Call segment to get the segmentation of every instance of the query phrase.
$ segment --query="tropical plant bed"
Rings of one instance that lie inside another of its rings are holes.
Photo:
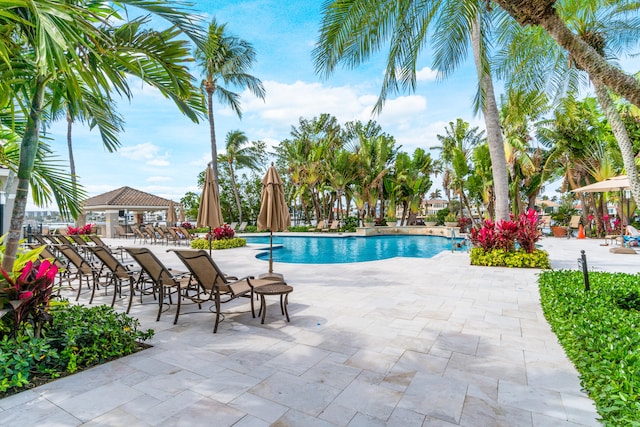
[[[539,286],[543,311],[560,343],[580,374],[581,383],[594,401],[604,424],[612,426],[640,426],[640,276],[631,274],[595,272],[589,272],[590,291],[585,291],[583,272],[560,270],[542,272],[539,279]]]
[[[547,252],[543,250],[537,249],[530,253],[523,250],[513,251],[507,251],[500,249],[495,249],[486,251],[482,248],[472,248],[470,255],[471,265],[482,266],[490,266],[518,268],[538,268],[547,269],[551,268]]]
[[[139,330],[139,321],[122,313],[118,313],[108,306],[97,306],[89,307],[74,305],[51,310],[52,322],[43,325],[41,337],[35,337],[33,331],[28,325],[24,325],[22,330],[16,337],[5,334],[0,342],[0,399],[45,383],[136,352],[151,347],[143,342],[153,337],[154,331],[149,329],[145,331]]]
[[[211,242],[205,238],[200,238],[192,241],[191,244],[191,248],[196,249],[208,249],[210,248],[214,250],[227,249],[241,247],[246,246],[246,239],[242,238],[236,238],[215,240],[211,240]]]

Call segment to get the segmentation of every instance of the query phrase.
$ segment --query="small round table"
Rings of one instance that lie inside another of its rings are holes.
[[[282,314],[286,316],[287,322],[290,321],[287,308],[288,300],[288,294],[294,291],[292,287],[282,283],[276,283],[274,284],[269,284],[255,288],[254,290],[255,294],[259,295],[261,303],[260,309],[261,315],[261,324],[264,324],[266,310],[265,295],[280,295],[280,305]]]

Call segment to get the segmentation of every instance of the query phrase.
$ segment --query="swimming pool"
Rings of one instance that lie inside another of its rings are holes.
[[[287,263],[318,264],[349,263],[380,260],[395,257],[406,257],[429,258],[443,251],[451,250],[451,239],[440,236],[409,235],[397,236],[344,237],[284,236],[273,236],[274,247],[273,254],[274,261]],[[259,249],[266,249],[255,256],[263,260],[269,260],[269,236],[246,237],[247,244],[266,244]],[[458,244],[463,240],[457,240]]]

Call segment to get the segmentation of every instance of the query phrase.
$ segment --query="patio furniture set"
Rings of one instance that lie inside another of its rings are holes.
[[[191,302],[201,309],[205,303],[211,303],[215,318],[213,333],[217,332],[219,324],[225,318],[220,309],[222,304],[244,297],[250,299],[252,315],[255,319],[254,296],[261,302],[258,314],[264,324],[266,309],[265,295],[280,296],[281,313],[290,321],[287,309],[288,295],[294,290],[280,278],[256,278],[252,276],[237,277],[224,274],[206,251],[187,249],[167,249],[178,257],[186,267],[186,271],[176,271],[166,267],[148,247],[125,247],[113,248],[104,243],[98,236],[91,237],[91,242],[69,236],[73,243],[66,236],[34,235],[39,244],[30,244],[31,248],[45,246],[39,257],[52,260],[59,266],[58,292],[67,287],[75,292],[75,300],[79,301],[81,296],[90,292],[89,305],[93,302],[96,292],[103,289],[105,293],[112,292],[111,306],[113,307],[117,298],[128,298],[126,313],[130,311],[135,294],[139,294],[141,303],[144,295],[151,295],[158,305],[157,322],[167,309],[175,307],[174,324],[178,322],[183,302]]]

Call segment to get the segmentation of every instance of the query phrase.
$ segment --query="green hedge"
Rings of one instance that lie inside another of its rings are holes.
[[[536,249],[533,253],[528,253],[522,249],[517,251],[509,252],[502,250],[496,250],[486,251],[481,248],[477,247],[471,249],[470,257],[471,265],[484,266],[492,266],[524,268],[540,268],[547,269],[551,268],[547,252],[542,250]]]
[[[614,426],[640,426],[640,275],[617,273],[589,272],[591,291],[585,292],[582,271],[543,271],[539,279],[542,306],[546,317],[564,349],[578,370],[583,386],[594,401],[605,425]]]
[[[211,249],[219,250],[220,249],[227,249],[241,247],[246,246],[246,239],[237,237],[232,239],[212,240],[211,243]],[[203,238],[199,238],[192,241],[190,246],[195,249],[209,249],[209,241]]]
[[[63,307],[52,311],[53,322],[43,328],[43,338],[34,338],[32,333],[25,333],[13,339],[5,335],[0,342],[0,398],[64,375],[120,357],[136,352],[141,348],[139,342],[149,339],[154,335],[154,330],[138,331],[139,321],[122,313],[118,313],[108,306],[94,306],[90,308],[76,305]]]

